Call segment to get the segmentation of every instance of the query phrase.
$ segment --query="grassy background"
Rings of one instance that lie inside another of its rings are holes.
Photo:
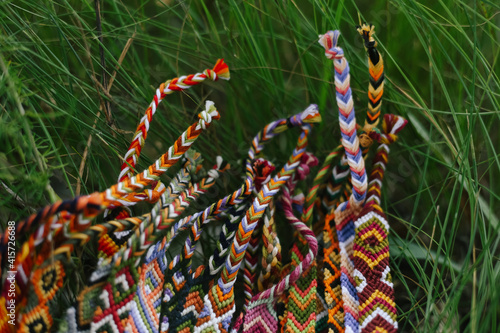
[[[500,267],[499,260],[500,168],[499,151],[500,81],[499,76],[500,6],[494,1],[410,1],[322,0],[261,1],[209,0],[105,1],[101,9],[102,43],[99,42],[94,1],[17,0],[0,3],[0,220],[18,220],[56,199],[103,190],[114,183],[133,131],[159,84],[178,75],[194,73],[213,66],[217,58],[224,57],[231,70],[231,81],[205,84],[182,94],[169,95],[159,108],[138,168],[142,169],[154,161],[193,120],[206,98],[214,100],[223,118],[194,145],[211,164],[218,153],[233,163],[244,156],[251,139],[267,122],[299,111],[310,103],[318,103],[324,120],[311,137],[311,148],[322,159],[338,142],[339,134],[331,66],[317,42],[317,35],[331,29],[341,29],[340,43],[349,59],[358,120],[362,120],[366,110],[368,77],[366,55],[355,27],[359,16],[376,25],[378,45],[384,58],[387,77],[383,112],[400,114],[410,121],[392,149],[382,200],[391,224],[391,258],[401,331],[492,332],[500,331]],[[283,162],[295,144],[296,133],[288,133],[265,151],[274,160]],[[115,79],[107,95],[100,87],[104,74]],[[225,192],[236,187],[239,179],[234,174],[225,185]]]

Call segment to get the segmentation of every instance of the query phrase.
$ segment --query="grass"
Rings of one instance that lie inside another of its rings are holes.
[[[317,42],[317,35],[336,28],[342,32],[340,42],[350,63],[357,115],[366,112],[368,75],[365,51],[355,29],[359,15],[375,25],[387,75],[383,112],[400,114],[410,121],[391,152],[382,201],[391,223],[391,264],[395,285],[401,332],[495,332],[500,330],[500,275],[499,250],[500,178],[499,134],[500,102],[499,56],[500,52],[500,6],[494,1],[405,1],[327,0],[263,1],[208,0],[107,1],[101,7],[102,43],[99,39],[94,1],[16,1],[0,3],[0,181],[0,221],[19,220],[54,200],[104,189],[115,183],[123,156],[136,125],[158,85],[167,79],[212,67],[218,57],[224,57],[231,70],[231,82],[204,84],[183,94],[169,95],[156,115],[138,169],[143,169],[158,157],[193,119],[207,97],[215,101],[223,118],[194,145],[212,163],[217,153],[233,163],[242,158],[253,135],[271,120],[291,114],[312,103],[318,103],[324,120],[311,137],[311,147],[321,159],[337,144],[339,133],[331,67]],[[296,133],[290,133],[267,149],[267,155],[282,163],[292,147]],[[107,95],[99,87],[104,75],[114,79]],[[235,188],[239,178],[232,176],[224,191]]]

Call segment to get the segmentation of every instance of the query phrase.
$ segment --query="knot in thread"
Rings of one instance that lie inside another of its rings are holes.
[[[202,128],[202,129],[206,129],[208,124],[209,126],[212,120],[213,119],[217,119],[219,118],[219,114],[215,107],[214,102],[210,101],[207,100],[205,107],[205,110],[199,113],[198,115],[199,119],[200,117],[199,124]]]
[[[302,112],[289,118],[288,120],[289,126],[301,126],[308,123],[317,123],[321,122],[321,116],[319,112],[318,107],[316,104],[311,104]]]
[[[214,70],[210,69],[206,69],[203,73],[204,73],[206,77],[212,81],[216,81],[217,79],[217,74]]]
[[[357,26],[357,30],[364,40],[364,44],[367,49],[372,48],[377,46],[377,43],[373,36],[375,33],[375,26],[371,24],[367,24],[365,23],[360,26]]]
[[[331,60],[336,59],[340,59],[344,57],[344,53],[343,49],[337,46],[337,42],[340,35],[340,32],[337,30],[333,31],[329,31],[323,35],[319,35],[319,44],[325,48],[325,56]]]
[[[296,176],[299,181],[305,179],[310,172],[310,169],[318,165],[318,161],[317,157],[313,154],[309,152],[305,152],[301,158],[301,162],[297,169],[296,174]]]
[[[252,167],[254,171],[255,176],[254,181],[255,187],[255,191],[260,191],[263,185],[270,181],[272,172],[276,169],[274,165],[270,162],[262,158],[258,158],[254,163]]]

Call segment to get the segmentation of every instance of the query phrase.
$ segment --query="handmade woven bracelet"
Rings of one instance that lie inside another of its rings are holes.
[[[133,250],[136,245],[131,245],[116,253],[113,257],[112,263],[95,272],[91,279],[91,283],[79,296],[76,306],[68,310],[66,323],[67,327],[73,327],[79,331],[87,327],[99,331],[106,328],[111,324],[122,332],[128,325],[133,324],[133,318],[145,318],[137,315],[139,313],[146,314],[146,318],[151,318],[152,327],[158,327],[159,302],[155,308],[155,295],[161,295],[163,274],[167,268],[166,263],[165,252],[169,247],[172,241],[185,224],[176,222],[168,231],[166,236],[149,248],[147,253],[141,261],[145,261],[137,274],[136,267],[141,260],[136,260],[138,252]],[[190,203],[212,186],[219,173],[224,171],[226,166],[220,159],[217,167],[209,172],[209,178],[202,180],[185,191],[169,207],[179,207],[163,217],[172,222],[167,224],[172,225],[176,218]],[[122,290],[122,297],[113,298],[113,291],[121,286],[119,280],[126,277],[126,290]],[[94,303],[100,299],[105,299],[106,301],[97,313],[87,308],[87,303]],[[123,322],[114,320],[119,317],[128,319]],[[99,283],[104,277],[108,281],[104,283]],[[139,242],[144,245],[144,237]],[[153,290],[149,287],[153,285],[157,287]],[[109,318],[115,318],[111,322]]]
[[[304,124],[297,146],[287,163],[269,183],[264,185],[262,190],[257,195],[252,206],[246,213],[236,234],[231,247],[231,251],[226,261],[226,263],[216,284],[211,287],[207,295],[204,296],[204,305],[197,322],[194,332],[200,332],[210,328],[224,332],[228,332],[230,321],[235,310],[234,301],[234,286],[239,268],[252,233],[259,218],[261,218],[271,199],[291,176],[294,172],[305,150],[307,143],[307,137],[310,130],[310,125]],[[310,119],[311,123],[317,122],[321,119],[317,110],[310,110],[311,112],[306,118]]]
[[[336,31],[330,31],[320,37],[320,44],[324,47],[327,58],[333,60],[335,71],[336,98],[339,109],[339,119],[342,135],[342,141],[351,171],[351,181],[353,185],[353,192],[348,201],[339,205],[335,211],[335,220],[340,250],[341,268],[341,279],[342,297],[345,314],[345,328],[354,332],[358,332],[358,298],[353,278],[353,245],[355,233],[353,220],[359,213],[366,197],[367,183],[367,177],[356,131],[356,122],[350,83],[349,66],[342,49],[336,45],[340,33]]]
[[[199,114],[199,121],[192,125],[177,140],[173,146],[152,165],[144,171],[131,178],[112,186],[106,191],[76,198],[70,201],[60,202],[47,207],[27,219],[16,224],[16,235],[27,232],[34,226],[40,224],[36,232],[31,235],[28,241],[23,244],[22,249],[16,259],[16,265],[22,263],[26,257],[35,246],[43,241],[49,233],[57,234],[64,226],[66,234],[82,231],[88,227],[92,218],[107,208],[134,204],[127,200],[134,197],[135,192],[140,192],[147,186],[158,180],[161,175],[177,162],[204,130],[210,126],[212,120],[218,120],[220,117],[212,102],[207,102],[206,110]],[[56,225],[44,221],[58,213],[65,215],[73,214],[62,218],[69,218],[69,222]],[[1,239],[4,245],[7,239],[9,232],[5,232]]]
[[[98,251],[110,257],[119,249],[108,235],[113,235],[116,231],[122,234],[126,231],[130,232],[139,226],[145,220],[153,218],[158,212],[154,208],[151,213],[141,217],[109,221],[103,224],[95,225],[81,232],[73,234],[69,239],[58,247],[55,241],[51,244],[47,242],[45,245],[55,247],[55,250],[43,250],[36,257],[34,261],[28,260],[24,261],[20,268],[21,272],[19,281],[17,281],[20,291],[16,296],[16,302],[22,302],[25,292],[35,287],[39,284],[38,278],[40,274],[31,273],[30,286],[28,283],[30,275],[25,272],[31,272],[33,262],[41,265],[47,258],[50,254],[52,264],[48,265],[53,267],[65,267],[75,247],[80,247],[86,243],[93,239],[98,239],[99,246]],[[184,183],[188,182],[190,178],[188,170],[195,164],[199,163],[199,157],[194,157],[194,159],[190,159],[185,163],[184,167],[169,185],[167,190],[155,206],[156,207],[167,204],[175,198],[175,194],[182,189]],[[26,309],[27,314],[31,312],[36,313],[36,308],[42,306],[46,306],[53,298],[50,299],[45,299],[39,298],[27,305]],[[37,271],[44,272],[51,271],[42,265]],[[26,320],[20,326],[26,326]],[[57,289],[54,293],[54,297],[58,291]],[[19,318],[23,315],[21,312]],[[58,272],[62,269],[58,268]]]
[[[359,331],[365,333],[383,330],[387,332],[396,332],[398,328],[393,286],[389,266],[389,243],[388,239],[389,227],[386,216],[380,206],[381,187],[388,158],[389,149],[388,145],[397,139],[396,134],[405,127],[407,121],[399,116],[385,115],[383,119],[382,133],[372,132],[372,137],[380,143],[373,161],[373,167],[370,178],[367,203],[355,221],[356,235],[353,250],[353,260],[355,269],[353,274],[359,299]]]
[[[118,184],[103,192],[77,198],[70,202],[61,202],[45,208],[36,214],[16,225],[17,234],[23,231],[30,230],[31,226],[42,223],[37,232],[31,235],[28,241],[24,243],[16,258],[15,267],[21,268],[24,261],[28,259],[36,245],[41,243],[51,231],[57,237],[59,232],[65,227],[65,236],[80,232],[89,227],[91,219],[104,209],[113,205],[120,206],[120,197],[142,190],[146,186],[159,179],[160,175],[177,162],[181,156],[185,153],[203,130],[210,126],[212,119],[219,119],[219,114],[215,109],[212,102],[207,102],[207,110],[200,113],[198,122],[190,126],[169,150],[166,154],[147,170],[131,179]],[[60,212],[64,214],[74,213],[68,218],[70,223],[62,224],[53,225],[51,217]],[[19,270],[17,274],[24,272]],[[8,232],[4,235],[8,237]]]
[[[165,273],[168,267],[164,251],[168,250],[171,241],[180,230],[173,228],[169,235],[149,250],[144,259],[144,263],[141,268],[135,294],[131,303],[123,308],[130,309],[127,322],[125,326],[126,330],[130,331],[148,329],[155,331],[159,330],[159,315],[161,308],[161,302],[158,301],[163,292],[164,281],[166,277]],[[190,201],[194,200],[200,195],[197,193],[204,193],[210,186],[205,185],[215,183],[209,178],[216,179],[218,174],[226,169],[221,158],[218,158],[217,167],[209,172],[210,177],[199,186],[205,188],[203,192],[199,190],[193,191],[188,200],[184,200],[185,204],[181,204],[180,207],[187,207]],[[98,324],[95,319],[94,323]],[[153,290],[150,286],[154,286]],[[211,171],[218,171],[216,173]]]
[[[203,295],[207,292],[195,287],[200,283],[211,279],[210,271],[201,269],[194,280],[189,269],[184,274],[187,278],[186,283],[181,285],[177,282],[181,276],[177,275],[177,280],[165,284],[165,292],[169,291],[164,298],[165,301],[162,307],[162,332],[167,329],[175,330],[177,326],[182,324],[182,327],[192,327],[196,322],[197,317],[195,313],[189,312],[184,315],[181,314],[185,304],[192,304],[192,302],[203,302]],[[257,154],[261,152],[265,143],[273,137],[291,127],[304,125],[302,124],[316,121],[315,114],[317,113],[315,106],[311,106],[303,112],[293,117],[273,122],[265,127],[254,139],[251,146],[246,163],[247,178],[245,184],[249,184],[247,189],[241,192],[244,196],[240,195],[233,200],[229,201],[224,198],[216,205],[218,208],[217,213],[221,212],[223,208],[229,204],[233,205],[240,204],[251,194],[254,188],[254,178],[267,178],[267,174],[261,174],[255,177],[255,165],[251,164]],[[176,264],[180,262],[181,258],[177,257],[171,263],[172,276],[174,277],[179,268],[175,268]],[[221,234],[221,239],[229,235],[222,235],[226,231],[231,229],[231,225],[226,227]],[[216,252],[215,256],[225,260],[227,255],[221,256]],[[226,224],[238,221],[238,219],[231,218]],[[211,256],[210,267],[214,267]],[[191,241],[188,242],[189,246],[191,246]],[[219,243],[217,249],[221,248]],[[192,286],[196,289],[192,291]],[[261,169],[260,172],[265,171]],[[182,290],[181,294],[178,293]]]
[[[169,80],[161,84],[157,90],[153,100],[147,109],[137,128],[130,146],[124,157],[124,161],[121,167],[121,171],[117,182],[122,182],[126,179],[131,178],[133,174],[133,170],[136,165],[147,136],[151,122],[159,104],[165,96],[171,94],[175,91],[183,91],[203,82],[207,79],[214,81],[219,79],[230,80],[230,73],[228,67],[224,62],[223,59],[219,59],[212,69],[207,69],[200,73],[183,76]]]
[[[301,163],[298,168],[296,173],[288,180],[286,185],[283,189],[283,193],[281,202],[287,221],[291,227],[301,234],[306,240],[309,247],[307,255],[296,265],[295,269],[282,279],[274,286],[253,296],[247,308],[242,329],[245,332],[278,332],[278,319],[276,309],[276,303],[279,297],[296,282],[302,273],[308,268],[316,254],[317,248],[317,242],[315,237],[311,230],[301,221],[295,217],[292,211],[292,195],[295,187],[298,180],[304,179],[310,171],[310,167],[316,164],[317,160],[310,154],[307,153],[302,156]],[[241,324],[237,321],[233,331],[237,331]],[[313,322],[309,321],[307,328],[313,326]],[[295,298],[292,302],[297,301]]]

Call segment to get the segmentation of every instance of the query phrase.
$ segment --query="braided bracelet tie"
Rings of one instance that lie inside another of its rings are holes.
[[[357,333],[359,329],[358,320],[358,298],[353,277],[353,246],[355,234],[354,219],[359,213],[366,197],[367,181],[365,168],[356,131],[356,121],[350,84],[349,65],[337,43],[340,31],[330,31],[321,36],[319,42],[326,50],[326,58],[333,59],[335,70],[335,77],[336,97],[339,110],[339,119],[342,136],[342,141],[351,171],[351,181],[353,185],[353,191],[350,200],[339,205],[335,211],[335,220],[340,250],[342,299],[345,312],[345,329]]]
[[[394,293],[389,264],[389,245],[388,236],[390,227],[386,217],[380,206],[381,187],[388,158],[389,149],[388,144],[394,142],[397,138],[396,134],[403,129],[407,121],[400,117],[392,115],[385,115],[383,121],[383,132],[373,136],[380,143],[373,162],[373,169],[370,176],[368,199],[366,204],[359,216],[354,222],[356,234],[353,250],[353,258],[355,269],[353,274],[359,299],[359,324],[360,332],[365,333],[373,332],[382,329],[387,332],[396,332],[398,327],[396,307],[394,297]]]
[[[222,271],[221,275],[216,284],[211,287],[208,293],[204,298],[204,306],[199,318],[194,332],[200,332],[210,329],[217,329],[223,332],[228,332],[230,321],[235,310],[234,303],[234,286],[239,268],[252,233],[258,220],[262,217],[271,199],[291,176],[299,164],[307,143],[307,137],[310,130],[310,125],[304,124],[303,129],[296,147],[292,155],[286,164],[275,177],[272,178],[269,183],[264,185],[262,189],[256,197],[251,208],[246,213],[238,229],[232,244],[230,254],[226,260],[226,264]],[[316,122],[320,120],[320,116],[317,110],[316,105],[308,110],[310,114],[303,118],[303,121]]]
[[[364,24],[356,28],[363,39],[365,47],[369,55],[368,59],[370,79],[369,83],[368,92],[369,101],[368,106],[367,116],[363,130],[364,132],[368,133],[372,131],[378,124],[381,111],[382,101],[382,97],[384,90],[384,64],[381,56],[377,49],[377,43],[373,37],[375,33],[375,27],[372,25]]]
[[[218,79],[229,80],[230,76],[228,66],[224,63],[223,59],[219,59],[216,63],[213,69],[207,69],[202,73],[194,74],[173,79],[161,84],[157,90],[153,100],[146,111],[137,128],[132,142],[127,152],[124,157],[124,161],[121,167],[121,171],[118,178],[119,183],[133,176],[133,168],[134,170],[145,142],[151,122],[158,106],[165,96],[174,92],[188,89],[195,85],[199,84],[208,79],[215,82]]]
[[[207,110],[201,113],[199,121],[189,127],[166,153],[145,171],[132,178],[114,185],[106,191],[76,198],[68,202],[59,202],[45,208],[27,219],[16,224],[16,236],[31,229],[35,225],[42,223],[37,229],[22,246],[20,253],[16,255],[15,267],[20,268],[27,257],[33,253],[33,249],[44,240],[51,232],[57,236],[63,229],[65,238],[71,238],[72,234],[83,231],[89,227],[92,218],[107,208],[130,204],[128,200],[121,199],[133,197],[135,192],[143,190],[147,186],[158,180],[161,174],[167,171],[171,166],[175,165],[182,155],[188,150],[204,129],[214,120],[218,120],[220,116],[212,103],[207,103]],[[60,212],[62,217],[69,216],[69,223],[57,221],[51,217]],[[8,240],[10,233],[8,230],[1,238],[2,242],[0,248],[3,249]]]

